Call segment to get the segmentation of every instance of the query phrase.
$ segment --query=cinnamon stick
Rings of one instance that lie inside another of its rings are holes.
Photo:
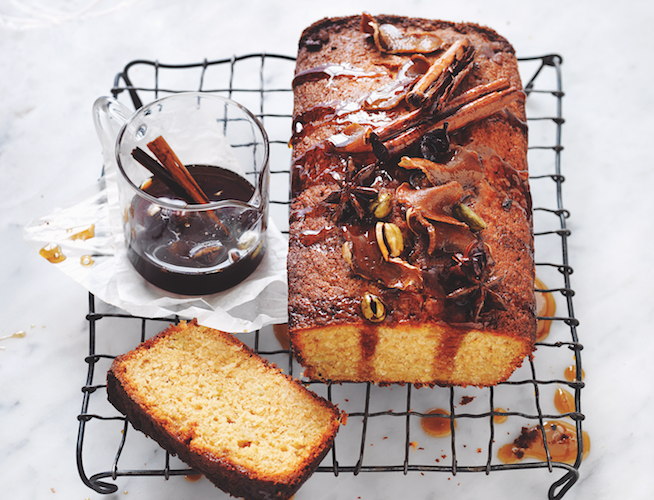
[[[194,201],[191,197],[173,178],[168,172],[157,160],[153,158],[140,148],[136,147],[131,153],[134,159],[151,172],[155,177],[159,179],[176,195],[188,203],[193,203]]]
[[[413,89],[407,95],[407,101],[411,104],[417,107],[421,106],[425,98],[425,93],[432,83],[438,79],[443,72],[458,59],[460,59],[466,48],[470,43],[467,37],[454,42],[430,67],[415,85]]]
[[[179,184],[188,194],[194,203],[205,204],[210,202],[210,200],[197,183],[183,163],[179,159],[161,135],[148,144],[148,147],[162,164],[177,184]]]
[[[390,155],[393,156],[403,149],[416,142],[427,133],[443,127],[444,123],[448,122],[450,131],[459,129],[475,121],[484,119],[500,111],[515,99],[524,99],[524,93],[515,87],[511,87],[508,89],[487,94],[482,97],[464,105],[454,113],[448,116],[437,115],[434,122],[421,123],[407,130],[401,134],[383,141]]]
[[[444,108],[438,110],[438,115],[445,115],[452,114],[462,107],[488,94],[504,90],[510,88],[510,82],[504,78],[500,78],[486,84],[479,85],[451,99]]]
[[[505,90],[510,87],[510,82],[503,78],[475,87],[453,98],[445,104],[447,105],[439,110],[435,116],[432,114],[436,111],[433,107],[430,109],[418,108],[385,125],[379,127],[373,130],[379,137],[384,142],[388,141],[412,128],[422,125],[435,117],[442,119],[454,114],[462,107],[471,103],[480,98],[495,92]]]
[[[210,203],[210,200],[192,176],[186,167],[179,159],[161,135],[146,145],[157,158],[165,170],[170,176],[187,194],[191,201],[200,204],[205,204]],[[221,228],[232,241],[234,240],[227,228],[222,223],[213,211],[207,211],[206,214],[213,222]]]

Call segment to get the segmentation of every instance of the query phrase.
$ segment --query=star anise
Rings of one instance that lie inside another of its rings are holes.
[[[376,165],[372,164],[362,168],[358,171],[351,157],[348,162],[345,178],[340,188],[329,195],[324,201],[329,204],[336,205],[335,209],[336,221],[341,222],[345,220],[353,210],[360,219],[365,218],[367,212],[365,207],[378,196],[378,190],[374,188],[370,187],[375,173]]]
[[[451,256],[455,263],[447,273],[448,288],[453,290],[445,296],[459,305],[467,305],[469,315],[472,321],[478,322],[483,310],[495,309],[506,310],[506,306],[502,297],[493,289],[500,283],[501,278],[492,275],[492,269],[494,262],[486,245],[477,240],[469,245],[463,253],[456,253]]]

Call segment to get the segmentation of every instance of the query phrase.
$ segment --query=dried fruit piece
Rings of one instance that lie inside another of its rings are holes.
[[[479,156],[476,152],[458,146],[453,149],[451,158],[445,163],[439,163],[428,159],[403,156],[398,164],[401,167],[411,170],[421,170],[427,177],[434,186],[446,183],[451,181],[455,181],[467,188],[471,187],[480,181],[483,177],[482,165]]]
[[[345,230],[345,236],[348,240],[342,248],[343,256],[350,266],[353,273],[365,279],[379,282],[387,288],[395,288],[403,290],[416,291],[423,287],[423,280],[422,271],[417,267],[410,264],[399,258],[389,256],[388,261],[383,257],[374,233],[374,229],[363,231]]]
[[[451,208],[458,204],[464,193],[462,187],[458,182],[453,181],[446,184],[429,188],[421,189],[411,189],[408,184],[404,183],[397,189],[396,193],[398,200],[408,208],[412,207],[421,213],[422,216],[432,221],[444,223],[459,226],[466,226],[466,224],[451,216]]]
[[[442,46],[442,40],[439,36],[432,32],[413,32],[409,33],[401,31],[392,24],[385,24],[379,25],[371,15],[367,13],[363,13],[361,21],[361,32],[372,34],[376,46],[380,51],[388,54],[409,53],[429,53],[434,52]]]

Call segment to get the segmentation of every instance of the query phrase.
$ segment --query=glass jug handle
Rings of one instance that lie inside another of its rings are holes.
[[[112,167],[116,165],[115,153],[117,137],[121,129],[132,113],[127,107],[112,97],[100,97],[93,103],[93,116],[95,128],[101,144],[104,162],[103,175],[108,167]]]

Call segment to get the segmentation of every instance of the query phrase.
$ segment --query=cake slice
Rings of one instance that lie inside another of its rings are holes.
[[[109,400],[132,424],[214,483],[220,489],[234,496],[249,499],[289,499],[312,474],[331,447],[341,420],[340,412],[329,402],[311,392],[295,379],[284,374],[230,334],[200,326],[193,321],[170,327],[126,354],[116,357],[108,373],[107,388]]]
[[[289,256],[289,332],[295,354],[309,379],[360,382],[490,386],[507,379],[533,350],[536,330],[532,212],[527,165],[527,129],[522,86],[513,47],[493,30],[473,24],[390,16],[365,15],[321,20],[305,30],[301,36],[294,80],[294,107]]]

